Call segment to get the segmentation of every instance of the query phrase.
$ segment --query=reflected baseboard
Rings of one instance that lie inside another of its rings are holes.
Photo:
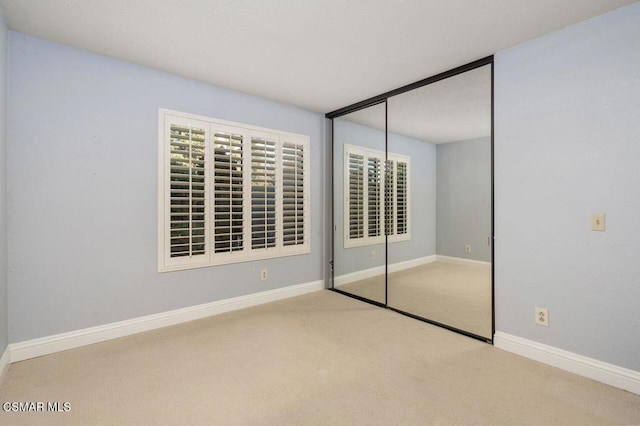
[[[463,258],[447,256],[440,255],[436,255],[436,260],[440,262],[452,263],[452,264],[472,266],[483,266],[489,268],[491,267],[491,262],[482,261]]]
[[[423,257],[396,263],[389,265],[389,273],[397,272],[437,261],[468,266],[482,266],[487,268],[491,268],[491,262],[480,261],[476,260],[448,256],[438,255],[431,255]],[[350,273],[339,275],[334,278],[334,287],[339,287],[347,284],[366,279],[384,275],[385,271],[385,265],[375,267]]]
[[[340,275],[334,277],[334,287],[339,287],[347,284],[365,279],[385,275],[385,265]],[[396,272],[426,264],[436,261],[436,255],[432,255],[387,265],[390,273]]]

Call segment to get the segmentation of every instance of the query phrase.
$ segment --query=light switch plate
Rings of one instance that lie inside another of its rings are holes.
[[[591,230],[596,231],[605,231],[605,223],[606,215],[603,213],[594,213],[591,217]]]

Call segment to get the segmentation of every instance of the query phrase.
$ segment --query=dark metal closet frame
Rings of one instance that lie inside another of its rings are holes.
[[[349,297],[377,306],[388,309],[409,317],[441,327],[466,336],[492,344],[495,331],[495,255],[494,244],[495,240],[494,225],[494,57],[492,55],[418,81],[384,93],[325,114],[326,118],[331,119],[331,159],[330,163],[331,183],[331,205],[330,242],[331,246],[330,261],[331,290]],[[491,269],[491,312],[492,330],[490,339],[466,331],[388,306],[388,238],[385,234],[385,302],[383,303],[337,289],[334,285],[334,246],[335,242],[334,207],[334,119],[353,112],[380,104],[385,103],[385,157],[388,153],[388,99],[393,97],[481,67],[489,64],[491,68],[491,133],[490,137],[491,147]]]

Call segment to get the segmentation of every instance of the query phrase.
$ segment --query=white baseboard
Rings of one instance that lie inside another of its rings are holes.
[[[439,255],[436,255],[436,261],[443,262],[455,264],[469,266],[480,266],[491,267],[491,262],[481,261],[469,259]]]
[[[395,263],[389,265],[389,273],[397,272],[433,262],[437,260],[435,255],[431,255],[429,256],[423,257],[406,261]]]
[[[0,358],[0,385],[2,385],[5,375],[8,370],[8,369],[10,362],[10,348],[7,346],[3,354]]]
[[[357,281],[373,277],[384,275],[385,271],[385,265],[380,266],[337,276],[334,279],[334,287],[337,287]],[[423,257],[401,262],[395,263],[389,265],[389,271],[390,273],[412,268],[418,266],[436,261],[436,255],[431,255],[429,256]]]
[[[10,362],[16,362],[87,345],[131,335],[168,326],[174,325],[232,311],[321,290],[325,288],[323,279],[316,281],[232,298],[146,316],[108,324],[11,344],[6,352],[10,353]]]
[[[603,383],[638,394],[640,394],[640,372],[620,367],[550,346],[501,332],[496,332],[494,336],[494,347],[556,367]]]
[[[334,287],[338,287],[357,281],[382,275],[385,273],[385,266],[380,266],[371,268],[364,270],[358,271],[337,276],[334,277]]]

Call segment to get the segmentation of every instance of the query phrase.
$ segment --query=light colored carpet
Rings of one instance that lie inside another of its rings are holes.
[[[172,425],[255,424],[268,425],[297,424],[640,424],[640,397],[497,349],[492,346],[326,290],[303,296],[13,364],[0,390],[1,401],[70,401],[73,407],[69,413],[0,413],[0,424],[13,425]]]
[[[492,335],[491,310],[491,267],[479,265],[461,265],[438,261],[389,274],[388,306],[410,313],[490,339]],[[338,289],[383,303],[385,298],[384,276],[378,276],[343,285]]]

